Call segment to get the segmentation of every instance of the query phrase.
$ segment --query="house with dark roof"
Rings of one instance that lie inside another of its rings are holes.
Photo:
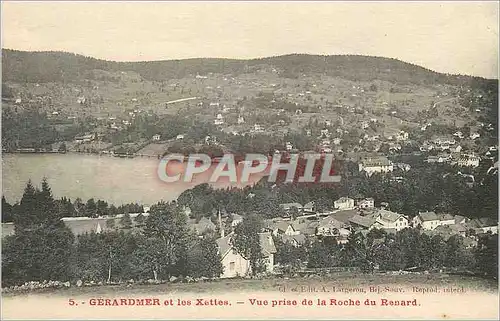
[[[341,222],[346,224],[350,224],[349,219],[350,221],[350,218],[356,215],[360,214],[359,211],[355,210],[344,210],[342,211],[338,211],[331,215],[333,217],[337,220]]]
[[[288,243],[295,247],[298,247],[304,245],[306,241],[306,236],[303,234],[299,234],[295,235],[284,235],[282,236],[282,240],[284,243]]]
[[[357,214],[349,218],[349,222],[352,227],[356,230],[370,230],[373,228],[376,221],[375,217],[372,215],[362,216],[358,214]]]
[[[363,198],[365,199],[358,200],[357,203],[357,207],[361,209],[372,208],[374,207],[374,199],[372,198]]]
[[[314,235],[315,233],[315,229],[318,225],[318,221],[315,220],[311,220],[303,218],[298,218],[298,219],[291,221],[290,220],[290,224],[293,229],[293,233],[288,233],[288,235],[299,235],[297,234]],[[292,230],[289,230],[289,232],[292,231]]]
[[[445,213],[440,213],[442,214],[437,214],[440,221],[440,225],[450,225],[455,224],[455,218],[451,214]]]
[[[489,218],[478,218],[476,219],[472,219],[468,222],[465,224],[467,228],[472,229],[478,233],[478,234],[487,233],[489,232],[493,234],[498,234],[498,222],[493,219]]]
[[[203,234],[216,231],[216,226],[209,218],[205,217],[202,217],[198,222],[194,221],[195,220],[189,222],[189,226],[191,231],[192,231],[198,235],[203,235]]]
[[[297,231],[294,226],[290,221],[278,220],[274,220],[276,221],[271,220],[266,223],[265,230],[270,232],[274,235],[276,236],[281,235],[293,235],[300,234],[300,231]]]
[[[470,220],[467,217],[459,215],[455,215],[454,218],[455,224],[464,224],[468,222]]]

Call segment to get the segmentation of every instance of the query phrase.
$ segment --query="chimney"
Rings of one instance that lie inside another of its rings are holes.
[[[223,226],[221,214],[220,209],[218,211],[218,216],[220,232],[221,238],[224,238],[225,236],[224,226]]]

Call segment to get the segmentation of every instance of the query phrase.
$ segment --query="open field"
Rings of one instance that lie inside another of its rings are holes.
[[[498,319],[498,294],[496,283],[474,278],[442,275],[359,275],[351,274],[337,274],[327,279],[308,279],[222,280],[208,283],[119,286],[88,287],[33,293],[25,295],[3,295],[2,319],[136,319],[219,319],[235,320],[240,319],[310,319],[323,320],[356,318],[361,319],[385,318],[394,320],[411,319]],[[445,293],[450,288],[464,291],[455,293]],[[416,291],[415,287],[425,287],[429,292]]]

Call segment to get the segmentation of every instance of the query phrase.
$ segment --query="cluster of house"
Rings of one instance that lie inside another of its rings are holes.
[[[477,236],[486,233],[498,234],[498,224],[495,220],[487,218],[471,219],[463,216],[444,213],[426,212],[421,212],[411,219],[405,215],[393,212],[384,208],[375,208],[373,198],[366,198],[355,200],[348,197],[342,197],[334,202],[334,210],[327,212],[317,212],[314,208],[314,202],[310,202],[304,205],[297,203],[280,204],[285,211],[291,211],[295,209],[298,215],[285,218],[278,218],[265,220],[263,229],[259,234],[259,239],[265,271],[272,272],[274,267],[274,256],[276,252],[276,246],[273,237],[280,237],[283,242],[299,247],[319,237],[334,237],[339,244],[347,244],[349,235],[356,232],[367,233],[373,229],[380,229],[392,234],[406,228],[421,228],[422,233],[430,235],[441,235],[445,240],[454,235],[464,236],[464,244],[474,247],[477,243]],[[188,225],[191,231],[201,237],[207,234],[220,233],[220,237],[216,240],[224,269],[221,278],[228,278],[248,275],[251,270],[250,260],[233,246],[232,239],[235,227],[243,221],[243,216],[233,213],[221,215],[219,211],[218,222],[214,222],[210,218],[204,217],[199,220],[188,219]],[[99,233],[119,227],[124,214],[111,217],[100,217],[96,218],[82,217],[63,218],[64,223],[77,235],[94,232]],[[129,214],[133,223],[131,230],[136,230],[141,228],[138,223],[138,216],[149,216],[149,212]],[[2,223],[2,233],[3,237],[14,234],[14,223]],[[189,215],[191,211],[187,207],[184,212]]]
[[[280,218],[266,221],[266,230],[277,236],[281,235],[284,241],[296,246],[304,244],[309,237],[326,236],[335,237],[338,243],[342,244],[347,242],[349,234],[358,231],[366,233],[373,229],[381,229],[391,234],[406,228],[420,228],[425,233],[432,235],[441,235],[445,240],[453,235],[467,236],[471,246],[476,241],[475,236],[486,233],[498,234],[498,224],[495,220],[488,218],[470,219],[460,215],[453,215],[445,213],[421,212],[410,220],[408,216],[390,211],[384,208],[374,208],[374,199],[370,198],[355,200],[348,197],[343,197],[334,202],[335,211],[323,213],[309,214],[305,212],[300,216],[292,220]]]
[[[447,163],[451,165],[457,165],[461,167],[479,167],[480,158],[478,155],[472,154],[458,154],[460,153],[451,154],[441,153],[443,154],[429,156],[426,160],[427,163]]]
[[[387,173],[392,172],[396,169],[399,169],[403,171],[407,171],[411,169],[411,165],[404,163],[394,163],[384,156],[374,156],[372,157],[367,157],[359,161],[358,166],[360,172],[364,172],[369,176],[375,173]],[[478,167],[481,159],[480,156],[473,154],[458,154],[460,153],[450,154],[443,153],[435,156],[428,156],[425,161],[428,163],[447,163],[451,165],[457,165],[461,167]]]
[[[387,157],[383,156],[378,156],[376,157],[368,157],[360,161],[358,165],[360,172],[366,172],[367,175],[371,175],[374,173],[386,173],[394,171],[394,165]]]

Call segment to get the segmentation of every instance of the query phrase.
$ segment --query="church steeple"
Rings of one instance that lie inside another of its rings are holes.
[[[218,216],[219,226],[221,238],[224,238],[225,236],[225,232],[222,220],[220,209],[218,211]]]

